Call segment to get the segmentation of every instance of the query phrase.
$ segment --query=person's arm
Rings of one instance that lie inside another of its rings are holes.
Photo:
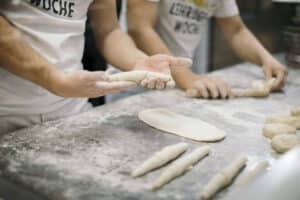
[[[279,89],[283,87],[287,74],[286,68],[273,57],[261,44],[255,37],[247,28],[244,24],[239,16],[232,17],[222,18],[217,18],[217,22],[220,27],[224,33],[226,38],[236,54],[242,59],[256,64],[262,66],[267,80],[271,79],[272,77],[276,77],[276,81],[274,85],[274,89]]]
[[[120,30],[120,28],[115,10],[116,10],[116,2],[111,0],[95,0],[93,4],[91,5],[89,15],[90,13],[91,22],[95,35],[97,43],[98,48],[109,63],[123,70],[145,70],[158,72],[163,73],[171,66],[178,65],[182,63],[186,65],[191,65],[191,61],[186,59],[178,58],[166,55],[161,55],[147,56],[145,53],[138,49],[131,37],[126,33]],[[152,79],[148,81],[143,81],[143,87],[154,88],[161,88],[161,86],[165,84],[159,79]]]
[[[136,43],[138,47],[148,54],[151,55],[162,53],[165,54],[172,55],[172,53],[156,31],[155,29],[155,25],[158,19],[158,3],[144,0],[128,0],[127,3],[127,17],[128,31]],[[216,98],[220,97],[225,98],[231,95],[231,91],[229,86],[225,82],[218,78],[205,75],[198,75],[192,72],[191,68],[179,67],[171,67],[172,75],[178,86],[184,90],[188,91],[188,95],[195,97],[201,97],[206,98],[211,97]]]
[[[109,63],[123,70],[132,70],[135,65],[137,61],[142,60],[148,57],[147,55],[138,49],[133,41],[126,33],[121,31],[118,20],[116,11],[116,1],[110,0],[95,0],[91,6],[89,11],[89,15],[91,20],[91,24],[96,38],[97,46],[100,51]]]
[[[172,55],[171,51],[169,49],[161,38],[155,30],[154,28],[156,23],[158,19],[158,2],[152,2],[145,0],[131,0],[127,2],[127,20],[128,32],[132,37],[139,48],[149,55],[159,54],[159,53],[163,54]]]
[[[50,63],[31,47],[25,40],[21,31],[8,22],[6,18],[0,15],[0,66],[6,70],[16,75],[43,87],[48,90],[57,95],[67,97],[94,97],[101,96],[105,94],[128,86],[128,82],[125,85],[118,83],[118,85],[112,84],[108,84],[104,82],[97,82],[105,80],[104,72],[95,72],[79,71],[69,74],[65,74],[57,69],[56,67]]]

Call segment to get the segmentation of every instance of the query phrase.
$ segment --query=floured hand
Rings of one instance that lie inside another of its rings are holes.
[[[158,54],[160,55],[155,55],[141,60],[135,64],[134,69],[134,70],[139,71],[146,71],[164,74],[170,76],[171,78],[170,72],[172,67],[182,68],[188,68],[192,66],[192,60],[188,58],[179,58],[171,56],[166,55],[162,55]],[[153,89],[163,89],[169,87],[175,87],[175,83],[173,79],[166,81],[156,74],[151,74],[151,73],[141,80],[141,81],[139,85],[146,88]]]
[[[72,72],[66,73],[61,73],[57,75],[52,84],[50,91],[59,96],[66,97],[89,97],[91,98],[96,97],[103,96],[107,94],[117,92],[131,87],[135,87],[136,85],[135,83],[127,81],[123,81],[109,82],[108,80],[108,76],[104,71],[91,72],[83,70],[80,70]]]

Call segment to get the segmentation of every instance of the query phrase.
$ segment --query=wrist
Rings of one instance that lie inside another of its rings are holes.
[[[63,96],[63,92],[65,83],[65,76],[64,72],[62,72],[56,69],[52,69],[45,72],[44,77],[44,87],[51,92],[59,96]]]
[[[185,90],[193,87],[195,81],[199,79],[200,76],[194,73],[190,70],[175,70],[177,71],[172,70],[172,75],[177,84],[181,89]]]

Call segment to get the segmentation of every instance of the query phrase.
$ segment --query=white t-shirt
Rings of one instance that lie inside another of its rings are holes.
[[[179,56],[183,56],[192,58],[195,49],[201,39],[201,33],[202,28],[205,24],[208,19],[213,16],[218,17],[227,17],[239,15],[239,11],[235,0],[147,0],[153,2],[159,2],[158,8],[159,10],[159,16],[158,21],[156,25],[156,29],[171,51],[174,55]]]
[[[81,59],[83,54],[84,44],[84,39],[85,23],[88,9],[93,0],[21,0],[19,4],[13,4],[13,0],[0,0],[0,13],[4,16],[23,33],[25,40],[38,52],[51,63],[61,70],[65,72],[82,69]],[[76,111],[76,106],[80,107],[88,102],[86,98],[64,98],[56,96],[39,86],[31,82],[21,78],[11,73],[0,67],[0,115],[21,114],[43,114],[57,110],[68,104],[74,104]]]

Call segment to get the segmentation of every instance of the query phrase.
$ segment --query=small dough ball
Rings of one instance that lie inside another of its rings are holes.
[[[300,106],[298,107],[294,107],[296,108],[291,109],[291,115],[294,116],[300,116]]]
[[[272,139],[274,136],[284,134],[296,134],[296,128],[287,124],[279,123],[268,123],[270,124],[266,124],[263,128],[263,135],[268,138]]]
[[[271,142],[271,145],[274,150],[279,153],[284,153],[300,144],[300,136],[296,135],[285,134],[283,135],[278,135],[273,138]]]

